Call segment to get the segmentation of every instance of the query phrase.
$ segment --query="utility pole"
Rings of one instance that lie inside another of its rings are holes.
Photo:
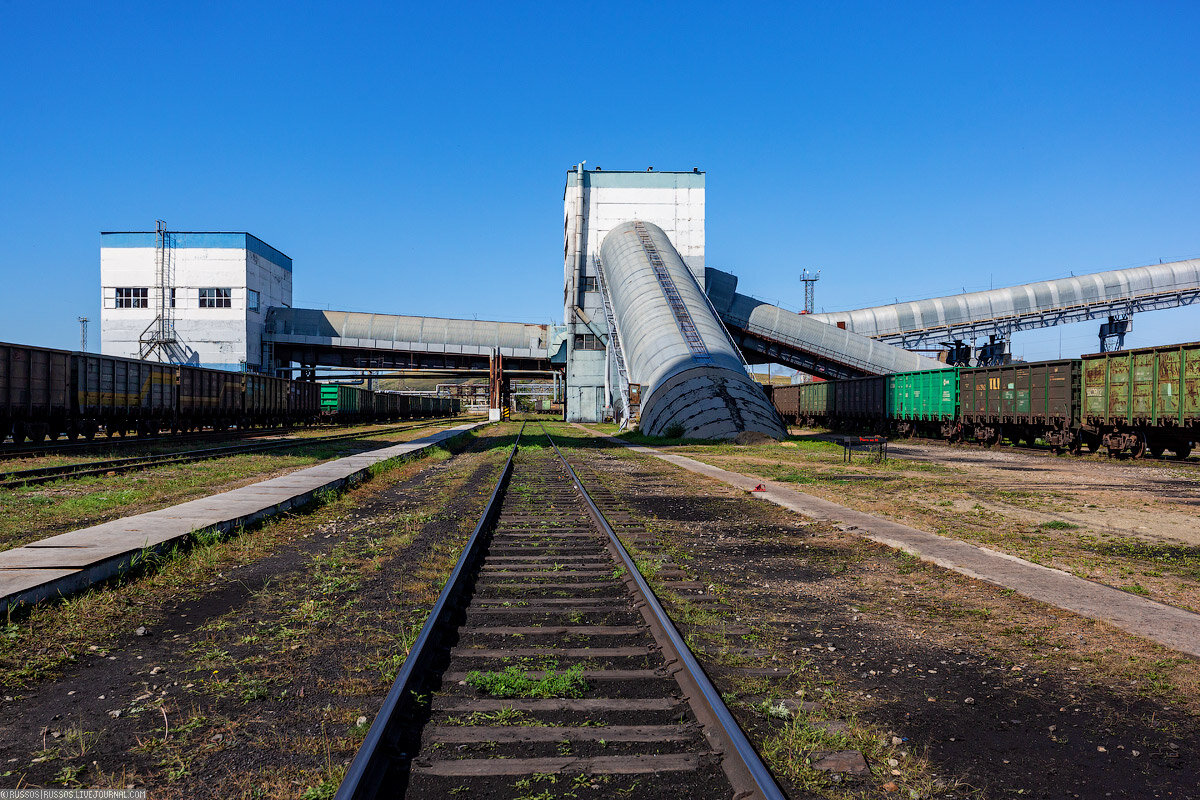
[[[815,294],[815,284],[820,276],[820,271],[813,272],[807,269],[802,271],[800,279],[804,284],[805,290],[804,314],[810,314],[814,313]]]
[[[87,330],[89,318],[85,316],[81,316],[77,318],[80,324],[81,336],[81,352],[87,352]]]

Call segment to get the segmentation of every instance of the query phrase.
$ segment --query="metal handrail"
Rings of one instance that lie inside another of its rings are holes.
[[[622,432],[632,419],[632,410],[629,398],[629,379],[620,342],[619,329],[611,303],[606,276],[599,256],[594,256],[594,264],[600,286],[602,303],[609,326],[609,340],[615,359],[618,375],[618,398],[622,406],[622,417],[619,428]]]

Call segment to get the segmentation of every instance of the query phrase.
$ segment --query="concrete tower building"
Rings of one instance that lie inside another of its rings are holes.
[[[635,219],[653,223],[665,233],[701,286],[704,282],[705,214],[705,173],[698,170],[680,172],[587,170],[581,165],[568,172],[564,193],[564,321],[567,327],[566,410],[568,421],[594,422],[603,420],[608,405],[611,365],[606,352],[608,329],[595,263],[606,234],[619,224]]]
[[[260,370],[265,363],[262,351],[262,336],[268,308],[292,306],[292,259],[246,232],[171,232],[165,237],[173,263],[173,280],[166,299],[174,318],[175,343],[170,346],[171,361],[227,370]],[[107,232],[101,234],[101,353],[138,358],[143,334],[158,318],[158,235],[154,232]]]

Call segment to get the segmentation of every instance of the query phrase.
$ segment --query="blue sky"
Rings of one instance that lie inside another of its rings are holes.
[[[742,290],[799,306],[801,268],[822,268],[817,305],[832,310],[1200,255],[1200,50],[1200,5],[1193,3],[1006,3],[638,4],[254,4],[37,4],[0,1],[0,339],[76,348],[79,314],[99,318],[99,230],[151,229],[157,217],[174,229],[248,230],[295,259],[295,305],[544,322],[561,316],[561,204],[565,170],[581,159],[607,168],[707,170],[707,261],[740,274]],[[1137,317],[1130,344],[1200,340],[1200,308]],[[1095,324],[1018,335],[1014,351],[1031,358],[1095,350]]]

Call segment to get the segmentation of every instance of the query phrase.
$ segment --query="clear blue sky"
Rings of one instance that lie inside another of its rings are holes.
[[[157,217],[175,229],[248,230],[295,259],[295,305],[544,322],[561,316],[561,202],[565,170],[581,159],[605,168],[707,170],[707,261],[740,274],[742,290],[799,305],[801,267],[819,267],[818,306],[830,310],[1200,255],[1200,6],[1194,2],[1081,3],[649,4],[254,4],[63,4],[0,2],[0,339],[77,348],[79,314],[99,318],[99,230],[151,229]],[[1200,308],[1136,318],[1132,345],[1200,339]],[[1058,355],[1060,332],[1021,334],[1014,351],[1031,359]],[[1095,350],[1095,323],[1063,331],[1063,355]]]

